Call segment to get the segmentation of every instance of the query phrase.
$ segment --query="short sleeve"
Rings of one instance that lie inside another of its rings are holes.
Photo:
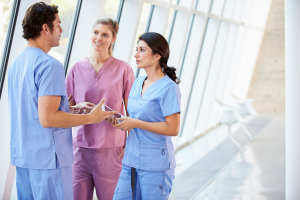
[[[50,59],[44,61],[39,64],[39,70],[37,74],[36,83],[37,88],[38,86],[38,96],[46,96],[50,95],[59,96],[66,96],[66,90],[65,83],[64,70],[62,64],[58,63],[53,63]]]
[[[126,74],[124,78],[124,82],[123,86],[124,84],[123,93],[123,99],[125,99],[129,97],[129,94],[132,86],[134,82],[135,78],[133,74],[133,72],[130,66],[129,65],[130,70],[129,68],[127,75]]]
[[[74,87],[74,77],[73,68],[71,68],[68,73],[66,77],[66,86],[68,98],[72,93],[73,97],[70,101],[75,102]]]
[[[171,83],[167,85],[166,85],[160,94],[161,98],[158,101],[159,104],[162,111],[163,116],[168,116],[176,113],[180,113],[181,96],[179,88],[175,83]]]

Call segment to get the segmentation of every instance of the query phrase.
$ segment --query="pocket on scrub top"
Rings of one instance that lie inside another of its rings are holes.
[[[139,100],[137,104],[138,114],[137,118],[141,120],[148,121],[153,121],[153,117],[155,114],[155,100]]]
[[[139,149],[140,157],[139,155],[140,161],[140,169],[155,170],[166,170],[170,168],[170,164],[169,160],[168,155],[167,145],[161,144],[154,144],[140,143],[139,145]]]
[[[53,132],[54,139],[55,145],[55,149],[58,161],[61,168],[64,167],[71,165],[73,162],[73,152],[72,139],[72,135],[71,128],[66,128],[64,129],[60,129]]]

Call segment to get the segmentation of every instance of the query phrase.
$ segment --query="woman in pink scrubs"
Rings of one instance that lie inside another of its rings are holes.
[[[118,23],[110,18],[105,18],[96,21],[93,27],[91,40],[92,44],[92,52],[90,56],[76,63],[69,71],[66,80],[67,89],[68,95],[73,95],[73,99],[69,102],[71,106],[83,102],[91,102],[91,108],[103,98],[106,99],[105,104],[125,116],[123,102],[126,108],[131,87],[134,81],[134,76],[131,67],[125,62],[117,59],[112,56],[112,48],[115,41],[118,30]],[[96,193],[99,200],[108,200],[113,198],[114,192],[122,167],[122,158],[124,153],[125,137],[125,131],[112,127],[106,120],[98,124],[85,125],[74,128],[73,133],[73,145],[74,163],[72,167],[74,200],[92,200],[93,196],[94,186],[96,189]],[[89,108],[84,111],[88,112]]]

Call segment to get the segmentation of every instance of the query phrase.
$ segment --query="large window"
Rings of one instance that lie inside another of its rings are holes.
[[[212,55],[214,48],[219,24],[218,20],[209,17],[207,24],[206,30],[201,49],[198,63],[196,65],[197,68],[195,72],[189,72],[194,75],[193,79],[187,78],[182,77],[182,81],[186,81],[193,82],[189,85],[191,85],[188,90],[181,87],[182,99],[182,103],[181,114],[183,119],[181,129],[182,130],[181,134],[182,138],[181,141],[184,142],[190,138],[194,131],[195,125],[195,120],[197,117],[197,113],[200,108],[202,100],[203,91],[205,90],[207,75],[209,71],[210,64]],[[193,120],[193,126],[186,125],[185,123]],[[184,132],[185,128],[190,128],[190,131],[185,131]],[[186,116],[187,110],[191,115]],[[184,68],[183,70],[187,70],[188,72],[188,68]],[[193,118],[190,121],[190,116]],[[205,130],[201,130],[202,133]]]
[[[166,30],[164,34],[164,36],[167,40],[168,41],[170,37],[172,27],[174,18],[175,11],[174,9],[170,9],[170,10],[167,23]]]
[[[9,22],[11,12],[13,1],[14,0],[0,0],[0,60],[2,59],[3,51],[4,46],[5,44]]]
[[[205,84],[205,90],[204,90],[200,108],[199,107],[198,114],[196,124],[196,130],[195,135],[202,133],[217,124],[217,117],[215,116],[211,119],[209,119],[210,114],[216,111],[212,109],[213,99],[215,97],[215,93],[216,87],[223,74],[220,73],[221,68],[223,60],[223,56],[225,52],[225,49],[228,37],[229,24],[226,22],[221,22],[219,28],[215,46],[213,54],[211,59],[206,81]],[[230,57],[232,55],[226,55]],[[198,123],[201,122],[201,124]]]
[[[117,15],[119,7],[120,1],[121,0],[107,0],[105,6],[104,13],[103,17],[108,17],[113,19],[116,20]]]
[[[61,26],[63,30],[60,40],[60,45],[57,47],[52,48],[48,55],[50,55],[54,57],[62,63],[64,63],[64,59],[68,42],[70,29],[71,28],[72,20],[73,15],[76,4],[77,1],[71,0],[52,0],[50,4],[58,5],[59,15],[61,22]]]
[[[206,13],[207,12],[208,12],[211,6],[210,7],[211,3],[211,0],[198,0],[197,3],[198,1],[198,5],[196,5],[196,9],[197,9],[201,11]]]
[[[151,4],[147,3],[143,3],[142,11],[141,13],[139,22],[135,38],[135,42],[133,46],[132,55],[131,61],[130,64],[133,69],[134,75],[136,76],[140,75],[138,73],[139,69],[138,71],[136,64],[136,60],[134,57],[136,50],[137,41],[138,37],[144,33],[145,33],[147,25],[148,19],[149,19],[149,15],[151,8]]]
[[[215,15],[221,16],[219,15],[221,15],[223,11],[223,7],[225,0],[213,0],[210,12]]]

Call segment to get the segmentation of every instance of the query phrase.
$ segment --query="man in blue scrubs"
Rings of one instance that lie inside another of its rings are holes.
[[[71,165],[73,161],[71,127],[87,124],[95,124],[99,123],[104,119],[111,116],[116,112],[105,112],[101,110],[104,99],[97,105],[93,108],[90,107],[86,109],[92,109],[90,113],[85,115],[73,114],[86,104],[83,103],[70,108],[69,105],[65,83],[64,70],[62,64],[52,57],[47,54],[52,47],[58,46],[62,30],[58,13],[57,6],[41,3],[36,3],[29,7],[22,22],[23,30],[23,36],[27,41],[27,47],[15,58],[10,67],[8,73],[8,82],[9,104],[11,127],[11,163],[16,166],[16,179],[18,199],[73,199],[72,180],[72,176]]]

